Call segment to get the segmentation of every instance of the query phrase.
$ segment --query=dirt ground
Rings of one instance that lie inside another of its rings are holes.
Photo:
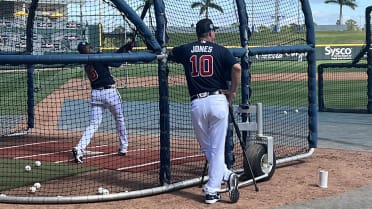
[[[161,208],[165,209],[184,208],[239,208],[266,209],[305,201],[325,197],[334,196],[338,194],[358,188],[372,182],[372,174],[370,170],[372,166],[372,152],[350,151],[318,148],[311,157],[285,165],[279,165],[272,179],[266,182],[260,182],[258,185],[260,191],[256,192],[253,185],[247,186],[240,189],[240,200],[234,204],[229,203],[228,193],[222,194],[222,200],[212,205],[204,204],[204,197],[201,188],[196,186],[169,193],[135,199],[98,203],[54,205],[38,205],[37,208],[56,209],[54,208],[75,209],[91,209],[146,208]],[[321,188],[318,186],[319,182],[319,172],[321,169],[328,170],[328,188]],[[0,209],[34,209],[36,205],[6,204],[0,203]]]

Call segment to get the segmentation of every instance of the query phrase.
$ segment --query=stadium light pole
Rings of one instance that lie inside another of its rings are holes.
[[[102,23],[101,16],[101,4],[99,0],[98,2],[98,11],[99,19],[99,23]]]
[[[274,19],[275,23],[274,28],[274,32],[277,32],[275,33],[279,32],[279,0],[275,0],[275,10]]]

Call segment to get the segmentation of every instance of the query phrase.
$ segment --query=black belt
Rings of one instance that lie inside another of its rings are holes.
[[[98,90],[111,89],[117,87],[114,85],[107,85],[105,86],[93,88],[94,90]]]
[[[193,101],[195,99],[201,98],[205,98],[211,95],[218,95],[223,93],[219,90],[215,91],[209,92],[204,92],[191,96],[190,100]]]

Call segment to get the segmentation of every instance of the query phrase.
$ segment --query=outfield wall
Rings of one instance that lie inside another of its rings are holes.
[[[316,55],[316,60],[352,60],[361,51],[364,46],[363,44],[323,44],[321,45],[317,45],[315,49]],[[305,61],[307,53],[305,52],[300,53],[296,52],[297,53],[274,54],[266,54],[256,55],[254,58],[261,61],[270,60],[274,61],[287,60],[285,61],[292,60]]]
[[[321,45],[317,45],[316,48],[316,52],[317,60],[352,60],[362,49],[364,45],[362,44],[323,44]]]

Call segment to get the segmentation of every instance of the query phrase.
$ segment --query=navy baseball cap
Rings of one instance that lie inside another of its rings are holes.
[[[206,33],[212,30],[215,30],[219,28],[219,27],[214,26],[213,22],[209,19],[205,18],[207,19],[203,19],[199,20],[197,24],[196,25],[196,30],[197,36],[201,36],[204,33]]]

